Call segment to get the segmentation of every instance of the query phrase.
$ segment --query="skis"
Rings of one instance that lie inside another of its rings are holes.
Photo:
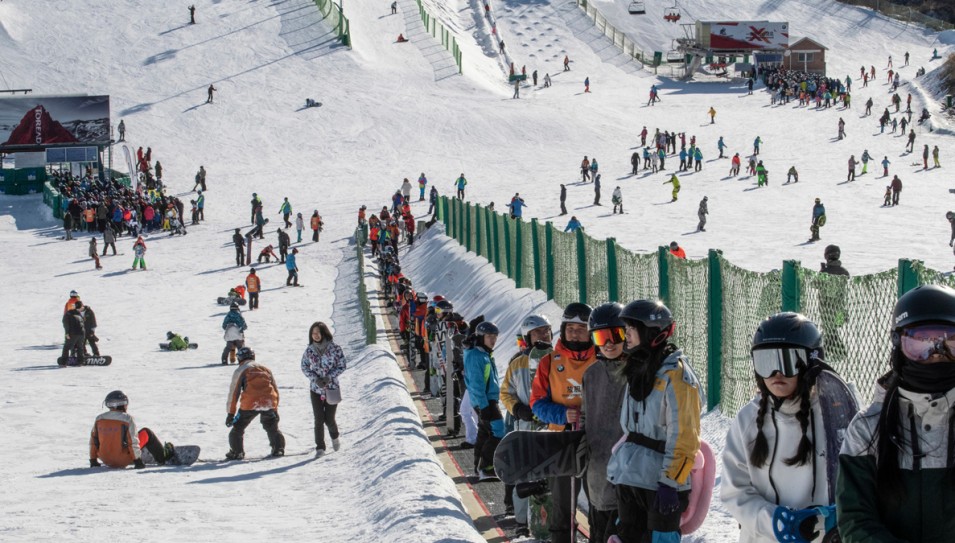
[[[80,362],[76,357],[60,357],[56,360],[59,366],[107,366],[111,364],[112,360],[111,356],[90,356],[84,357]]]
[[[200,453],[200,447],[196,445],[183,445],[174,447],[174,453],[172,457],[167,459],[165,465],[183,466],[187,466],[191,465],[197,461]],[[159,464],[148,450],[144,448],[141,452],[141,458],[145,464]]]
[[[159,343],[159,348],[164,351],[170,351],[170,343]],[[196,349],[198,348],[198,344],[196,343],[189,343],[188,345],[188,349]]]

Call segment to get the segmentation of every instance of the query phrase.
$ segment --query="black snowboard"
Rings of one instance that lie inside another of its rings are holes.
[[[218,297],[217,300],[218,305],[230,305],[234,302],[241,306],[245,306],[247,302],[244,298],[222,297]]]
[[[566,431],[562,432],[540,431],[515,431],[506,435],[499,444],[494,455],[494,467],[499,478],[506,484],[538,481],[550,477],[581,475],[586,466],[586,443],[584,439],[584,431]]]
[[[174,456],[166,461],[166,465],[187,466],[191,465],[198,459],[200,451],[200,447],[195,445],[182,445],[174,447]],[[145,447],[142,451],[141,458],[145,464],[159,464]]]
[[[107,366],[111,364],[112,360],[111,356],[87,356],[81,363],[77,361],[75,357],[59,357],[57,360],[58,365],[63,366]]]
[[[170,350],[169,345],[171,344],[167,343],[160,343],[159,346],[160,349],[165,351],[169,351]],[[188,346],[189,349],[196,349],[198,348],[198,344],[196,343],[189,343]]]

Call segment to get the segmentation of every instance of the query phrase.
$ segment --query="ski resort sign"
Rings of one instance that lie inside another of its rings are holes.
[[[714,51],[782,50],[789,45],[789,25],[785,22],[752,21],[707,22],[697,21],[697,39],[704,47]]]
[[[50,147],[104,145],[109,144],[109,96],[32,96],[0,98],[0,152],[31,151],[41,150]]]

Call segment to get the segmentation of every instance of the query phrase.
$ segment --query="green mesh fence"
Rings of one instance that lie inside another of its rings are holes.
[[[568,233],[552,228],[553,258],[554,294],[553,298],[558,305],[563,307],[570,303],[579,301],[578,270],[577,263],[576,234]]]
[[[871,401],[872,388],[878,377],[888,370],[890,348],[889,333],[892,313],[897,297],[898,270],[894,269],[874,274],[854,277],[835,276],[799,268],[800,311],[819,325],[824,337],[826,361],[845,379],[855,383],[864,405]]]
[[[584,234],[583,236],[585,249],[587,274],[586,281],[587,292],[586,303],[594,307],[610,300],[609,287],[609,278],[607,256],[607,245],[605,240],[597,241]]]
[[[538,262],[541,285],[541,290],[547,291],[547,281],[548,273],[550,273],[549,264],[550,261],[547,253],[546,238],[546,234],[547,230],[554,231],[549,222],[544,224],[538,224],[536,232],[533,234],[536,236],[540,255],[540,261]]]
[[[724,414],[731,416],[752,399],[756,391],[750,351],[752,337],[758,325],[763,319],[780,311],[781,305],[781,273],[777,271],[766,273],[757,273],[737,267],[719,256],[720,273],[722,281],[722,326],[721,351],[722,357],[720,401]]]
[[[501,214],[493,213],[494,227],[494,248],[496,269],[501,273],[507,275],[508,271],[507,254],[505,243],[506,237],[504,227],[505,217]]]
[[[493,246],[491,225],[492,215],[486,208],[481,207],[479,215],[479,226],[481,238],[481,250],[480,255],[490,261],[492,257],[492,250]]]
[[[533,247],[534,243],[534,230],[533,223],[524,221],[521,225],[520,237],[519,241],[522,253],[522,263],[521,282],[517,287],[524,288],[535,289],[535,263]]]
[[[926,285],[930,284],[937,285],[942,285],[955,288],[955,275],[945,273],[925,267],[921,261],[912,261],[912,267],[916,274],[919,285]]]
[[[518,241],[517,234],[517,220],[504,215],[504,228],[503,232],[504,238],[503,250],[507,251],[507,260],[508,266],[505,274],[512,279],[516,279],[517,275],[517,270],[520,264],[517,260],[517,245]]]
[[[670,300],[666,304],[672,312],[676,321],[676,328],[673,340],[689,358],[705,391],[707,384],[706,368],[707,364],[707,306],[708,264],[707,260],[689,260],[674,257],[667,252]]]
[[[659,290],[659,269],[657,253],[641,254],[632,252],[617,246],[617,270],[619,289],[619,301],[628,301],[640,299],[657,299]]]
[[[468,210],[469,216],[469,245],[470,250],[477,252],[479,237],[480,233],[478,226],[479,206],[471,205]]]

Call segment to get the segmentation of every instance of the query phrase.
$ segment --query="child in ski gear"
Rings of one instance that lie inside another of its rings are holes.
[[[142,237],[143,236],[139,236],[134,244],[133,249],[135,255],[132,267],[134,271],[139,263],[140,268],[146,270],[146,264],[144,259],[144,255],[146,251],[146,245]]]
[[[288,275],[286,283],[287,286],[298,286],[298,270],[296,262],[296,256],[298,252],[298,248],[293,248],[292,253],[287,258],[285,263],[288,271]]]
[[[230,359],[235,360],[235,352],[244,345],[244,332],[247,328],[247,325],[239,310],[239,304],[234,302],[230,306],[230,310],[225,317],[222,324],[226,344],[221,357],[221,364],[224,365],[228,364]]]
[[[259,294],[261,290],[261,282],[259,278],[256,274],[255,268],[251,268],[249,273],[246,278],[245,285],[249,294],[249,309],[252,310],[257,309],[259,305]]]
[[[173,351],[183,351],[189,349],[189,344],[188,337],[183,338],[181,335],[169,331],[166,335],[168,343],[168,350]]]
[[[474,455],[478,476],[485,479],[496,477],[493,470],[493,457],[498,443],[505,433],[504,421],[499,409],[500,389],[496,366],[493,360],[493,351],[499,333],[498,329],[492,322],[484,321],[477,325],[468,341],[467,348],[464,353],[464,374],[465,384],[473,406],[479,417],[478,436],[475,444]]]
[[[326,425],[335,451],[340,449],[339,431],[336,421],[337,406],[341,401],[341,388],[338,377],[346,370],[346,360],[341,348],[333,342],[333,337],[328,326],[323,322],[314,322],[309,329],[309,342],[301,361],[302,372],[310,380],[310,394],[314,417],[314,436],[317,456],[323,455],[326,449],[325,429]]]
[[[687,508],[691,485],[690,476],[699,447],[701,399],[700,385],[686,356],[668,340],[673,334],[675,323],[671,311],[661,302],[637,300],[624,307],[619,316],[625,324],[625,361],[621,373],[627,384],[619,421],[627,438],[613,452],[607,467],[607,480],[616,485],[619,518],[618,535],[622,543],[635,543],[651,540],[660,543],[679,543],[680,513]]]
[[[723,456],[724,482],[721,488],[721,500],[741,526],[740,541],[764,542],[778,541],[773,529],[784,527],[787,533],[797,533],[806,541],[813,540],[829,528],[835,532],[835,522],[822,516],[814,507],[832,507],[830,485],[834,488],[835,481],[828,481],[826,442],[844,432],[848,421],[826,420],[816,385],[816,376],[825,368],[822,335],[815,324],[798,313],[780,313],[760,322],[752,341],[751,357],[758,391],[757,396],[738,413],[729,431]]]
[[[422,172],[418,179],[419,195],[419,201],[425,201],[425,192],[428,182],[424,172]]]
[[[255,362],[255,353],[250,347],[243,347],[238,350],[237,357],[240,366],[234,371],[228,397],[226,426],[232,428],[229,435],[230,450],[225,457],[229,460],[240,460],[244,458],[244,430],[257,416],[261,416],[261,423],[267,434],[271,448],[270,457],[284,456],[285,438],[278,426],[279,391],[271,371],[263,365]]]
[[[89,446],[90,468],[99,467],[103,464],[111,468],[124,468],[132,464],[137,469],[144,469],[145,465],[141,457],[141,448],[145,447],[160,465],[164,465],[174,449],[170,443],[164,445],[148,427],[137,430],[135,420],[127,413],[128,397],[121,391],[117,390],[109,393],[103,403],[109,410],[97,416],[91,432]]]
[[[891,206],[892,190],[891,185],[885,187],[884,200],[883,207],[886,207]]]

